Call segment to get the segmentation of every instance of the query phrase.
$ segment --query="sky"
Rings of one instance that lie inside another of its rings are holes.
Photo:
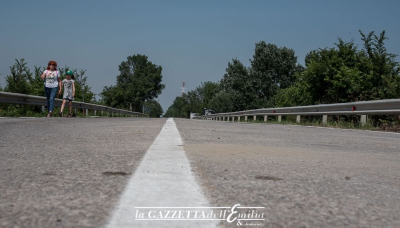
[[[94,93],[100,94],[104,86],[114,85],[118,74],[118,65],[130,55],[139,54],[147,55],[154,64],[162,66],[163,83],[166,87],[158,99],[165,112],[176,97],[181,95],[182,81],[186,83],[186,91],[194,89],[202,82],[209,81],[217,82],[222,78],[229,61],[236,58],[249,67],[256,43],[262,41],[293,49],[298,57],[298,62],[304,65],[304,59],[307,53],[318,48],[333,47],[339,37],[346,41],[352,40],[362,48],[362,42],[358,31],[379,33],[384,29],[388,38],[386,45],[388,52],[400,55],[400,30],[398,25],[400,21],[400,1],[394,0],[373,1],[369,0],[312,0],[282,0],[278,1],[266,0],[150,0],[143,1],[123,0],[40,1],[0,0],[0,86],[4,88],[6,75],[10,74],[10,68],[16,60],[24,57],[32,71],[34,66],[46,66],[49,60],[56,60],[60,66],[87,70],[88,83]]]

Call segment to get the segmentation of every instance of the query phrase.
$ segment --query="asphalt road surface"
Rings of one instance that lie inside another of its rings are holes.
[[[156,207],[161,206],[178,207],[187,206],[219,207],[228,208],[238,204],[242,206],[238,211],[245,213],[257,207],[256,211],[263,216],[261,220],[241,220],[242,227],[400,227],[400,134],[284,125],[232,123],[200,120],[129,118],[36,118],[32,119],[2,118],[0,122],[0,227],[118,227],[118,221],[124,220],[122,227],[175,227],[182,223],[186,227],[238,227],[238,221],[228,222],[224,219],[215,222],[203,221],[134,221],[136,206]]]

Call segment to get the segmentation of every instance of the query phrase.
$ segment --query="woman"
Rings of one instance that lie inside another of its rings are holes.
[[[58,89],[58,95],[62,94],[61,93],[61,83],[59,71],[57,69],[57,63],[54,61],[49,61],[47,68],[40,77],[46,81],[44,82],[45,88],[45,92],[47,100],[47,103],[48,113],[47,117],[51,117],[53,113],[54,107],[54,100],[56,96],[57,92],[57,87]]]

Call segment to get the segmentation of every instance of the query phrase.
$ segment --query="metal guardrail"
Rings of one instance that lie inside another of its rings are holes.
[[[366,115],[395,115],[400,114],[400,99],[387,99],[385,100],[380,100],[366,101],[343,103],[301,106],[278,108],[270,108],[250,110],[241,111],[225,113],[221,113],[199,116],[195,118],[200,119],[224,120],[231,117],[233,121],[236,116],[240,122],[240,116],[244,116],[246,122],[248,116],[253,116],[255,121],[256,116],[264,115],[264,121],[267,121],[267,116],[278,116],[278,121],[281,121],[281,116],[292,115],[297,115],[297,122],[300,122],[300,115],[323,115],[323,122],[326,123],[327,115],[361,115],[361,122],[363,125],[366,121]]]
[[[46,97],[30,95],[16,93],[4,92],[0,92],[0,103],[17,104],[32,105],[43,106],[47,106],[47,101]],[[77,109],[86,109],[86,115],[88,115],[88,110],[103,111],[110,113],[113,115],[114,113],[131,115],[138,116],[148,116],[144,114],[139,112],[134,112],[126,110],[118,109],[100,105],[75,101],[72,104],[72,108]],[[56,98],[54,102],[55,107],[61,107],[63,100]],[[68,109],[68,104],[66,104],[66,108]]]

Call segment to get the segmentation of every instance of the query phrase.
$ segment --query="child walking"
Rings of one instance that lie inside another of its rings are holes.
[[[69,101],[69,111],[68,118],[72,117],[71,116],[72,110],[72,101],[75,95],[75,89],[74,80],[74,76],[72,71],[67,71],[66,74],[66,79],[65,79],[61,82],[64,86],[63,101],[60,112],[60,117],[62,117],[64,108],[66,102]]]

